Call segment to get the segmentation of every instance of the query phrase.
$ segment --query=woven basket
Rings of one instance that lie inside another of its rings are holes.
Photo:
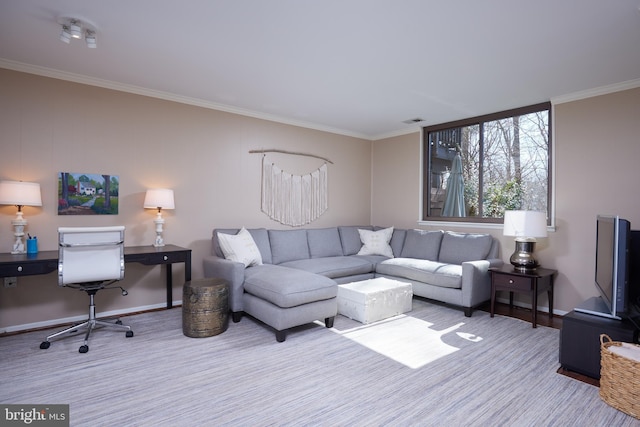
[[[622,346],[622,342],[615,342],[606,334],[600,334],[601,350],[601,368],[600,389],[599,393],[602,400],[611,406],[636,418],[640,419],[640,362],[630,359],[614,353],[608,348],[612,346]],[[626,345],[637,347],[640,351],[640,346],[626,343]]]

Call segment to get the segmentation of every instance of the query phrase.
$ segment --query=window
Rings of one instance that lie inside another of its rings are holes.
[[[423,128],[423,220],[501,223],[505,210],[535,210],[548,212],[550,204],[551,174],[550,137],[551,133],[550,102],[474,118]]]

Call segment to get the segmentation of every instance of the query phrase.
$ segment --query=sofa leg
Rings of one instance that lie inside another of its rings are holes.
[[[286,338],[286,331],[283,330],[281,331],[276,330],[275,335],[276,333],[276,338],[277,342],[284,342]]]
[[[239,323],[243,315],[243,312],[241,311],[237,312],[232,312],[232,319],[234,323]]]
[[[326,328],[332,328],[334,323],[335,316],[333,316],[331,317],[325,318],[325,324]]]
[[[472,307],[464,307],[464,313],[465,317],[471,317],[472,315]]]

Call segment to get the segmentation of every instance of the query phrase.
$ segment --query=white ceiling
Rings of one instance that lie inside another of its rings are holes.
[[[640,0],[195,0],[0,0],[0,66],[211,107],[371,139],[404,133],[417,127],[402,122],[414,118],[424,118],[422,125],[440,123],[536,103],[605,86],[640,81]],[[98,49],[88,49],[83,41],[61,42],[59,18],[66,16],[88,21],[97,28]]]

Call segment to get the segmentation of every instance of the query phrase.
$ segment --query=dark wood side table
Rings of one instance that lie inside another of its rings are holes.
[[[553,315],[553,293],[554,277],[558,270],[542,268],[538,268],[534,270],[524,271],[517,270],[510,264],[506,264],[498,268],[490,268],[491,278],[491,302],[490,315],[494,318],[494,311],[496,295],[497,291],[509,291],[510,295],[510,307],[513,306],[513,292],[526,293],[530,293],[532,301],[532,327],[537,328],[537,297],[540,292],[547,291],[549,300],[549,318],[552,319]]]

